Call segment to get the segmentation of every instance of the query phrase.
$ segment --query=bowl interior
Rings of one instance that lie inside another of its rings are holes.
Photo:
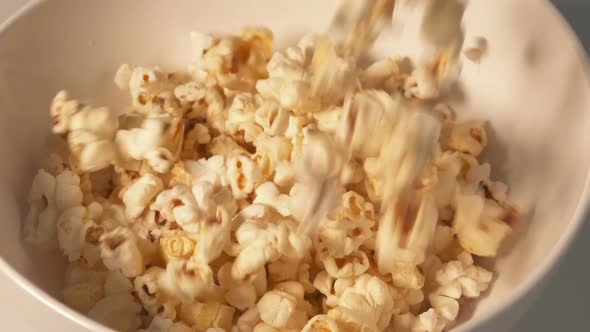
[[[0,255],[13,268],[48,294],[58,296],[64,261],[58,257],[36,251],[22,244],[20,232],[25,199],[33,176],[45,157],[45,143],[50,132],[48,106],[55,93],[64,88],[80,99],[92,104],[110,106],[116,111],[127,98],[111,82],[118,64],[127,63],[182,68],[191,60],[189,33],[194,30],[222,33],[237,32],[243,25],[265,25],[273,30],[279,47],[293,43],[304,34],[326,30],[334,2],[257,0],[175,1],[173,5],[163,0],[145,2],[140,0],[87,2],[69,0],[43,2],[24,13],[0,34],[0,151],[4,157],[0,179],[0,209],[3,221],[0,227]],[[524,219],[494,265],[498,277],[492,290],[468,315],[471,319],[456,330],[473,327],[522,293],[557,257],[581,218],[578,208],[586,204],[584,192],[590,161],[587,144],[590,139],[589,88],[586,76],[585,60],[571,31],[548,3],[531,0],[472,0],[467,10],[465,24],[467,39],[480,35],[488,40],[488,53],[479,64],[465,62],[460,87],[451,100],[463,117],[488,119],[490,124],[490,144],[485,158],[491,162],[494,177],[509,184],[514,198],[523,210]],[[380,39],[374,51],[375,57],[419,52],[415,31],[409,23],[402,29],[390,29]]]

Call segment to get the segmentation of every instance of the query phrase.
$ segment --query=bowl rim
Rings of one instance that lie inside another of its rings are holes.
[[[526,296],[531,293],[547,278],[555,271],[560,259],[564,253],[570,250],[576,235],[584,223],[590,211],[590,166],[585,175],[584,186],[573,214],[565,230],[543,262],[537,266],[533,273],[522,281],[501,304],[484,312],[476,319],[468,320],[453,328],[453,332],[467,332],[483,326],[503,314]],[[20,273],[0,255],[0,271],[12,281],[33,297],[71,321],[90,331],[105,332],[115,331],[81,313],[69,307],[64,303],[46,292]],[[544,4],[555,18],[557,24],[561,24],[570,37],[575,43],[577,50],[578,60],[585,72],[586,80],[586,90],[590,92],[590,77],[588,69],[588,57],[577,35],[569,23],[551,1],[543,0]],[[0,23],[0,34],[5,33],[18,19],[34,10],[39,5],[49,0],[28,0],[20,8],[15,11],[4,21]]]

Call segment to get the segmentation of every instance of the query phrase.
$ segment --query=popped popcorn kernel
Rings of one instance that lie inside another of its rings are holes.
[[[138,246],[138,241],[136,236],[129,228],[119,227],[112,231],[104,234],[100,238],[100,242],[101,256],[105,265],[109,270],[118,271],[127,277],[136,277],[144,271],[144,258]]]
[[[231,329],[235,309],[229,306],[217,302],[201,303],[197,302],[190,304],[182,304],[179,315],[182,320],[190,325],[194,329],[197,331],[205,331],[209,328],[220,328],[226,331],[230,331]]]

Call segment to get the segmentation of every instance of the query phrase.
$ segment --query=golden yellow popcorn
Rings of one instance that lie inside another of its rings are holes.
[[[471,253],[480,256],[495,256],[502,241],[511,231],[510,222],[514,222],[516,218],[511,209],[507,211],[493,200],[486,200],[476,195],[459,195],[457,198],[457,208],[455,216],[454,228],[457,234],[461,246]]]
[[[165,236],[160,238],[160,246],[163,258],[167,263],[175,259],[187,259],[192,256],[196,246],[195,241],[183,234],[177,234],[179,235]]]
[[[444,126],[442,131],[440,140],[443,149],[458,151],[469,154],[475,157],[478,157],[487,144],[487,135],[482,123],[477,121],[470,121],[464,123],[456,124],[452,123]]]
[[[235,309],[229,306],[219,303],[211,302],[209,303],[202,303],[182,304],[180,308],[179,317],[180,319],[190,325],[194,329],[199,332],[204,332],[211,327],[221,328],[227,331],[231,330]]]
[[[340,332],[341,330],[336,321],[330,318],[326,315],[316,315],[310,319],[302,330],[302,332]]]

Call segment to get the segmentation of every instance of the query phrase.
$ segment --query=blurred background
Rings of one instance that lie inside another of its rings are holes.
[[[548,287],[540,292],[533,305],[516,325],[511,330],[497,330],[491,324],[489,331],[500,332],[522,332],[585,331],[589,331],[586,306],[590,297],[590,261],[588,253],[590,253],[590,219],[582,228],[573,245],[558,267],[556,273],[549,277]],[[73,323],[63,322],[63,319],[19,288],[5,277],[0,275],[0,292],[3,296],[0,302],[0,315],[3,321],[3,330],[25,332],[35,332],[47,329],[51,330],[59,324],[59,330],[65,332],[80,330]],[[587,53],[590,49],[590,22],[587,17],[590,12],[590,0],[553,0],[554,5],[558,8],[573,27],[583,44]],[[4,21],[28,0],[0,0],[0,22]],[[22,317],[29,317],[25,321]]]

